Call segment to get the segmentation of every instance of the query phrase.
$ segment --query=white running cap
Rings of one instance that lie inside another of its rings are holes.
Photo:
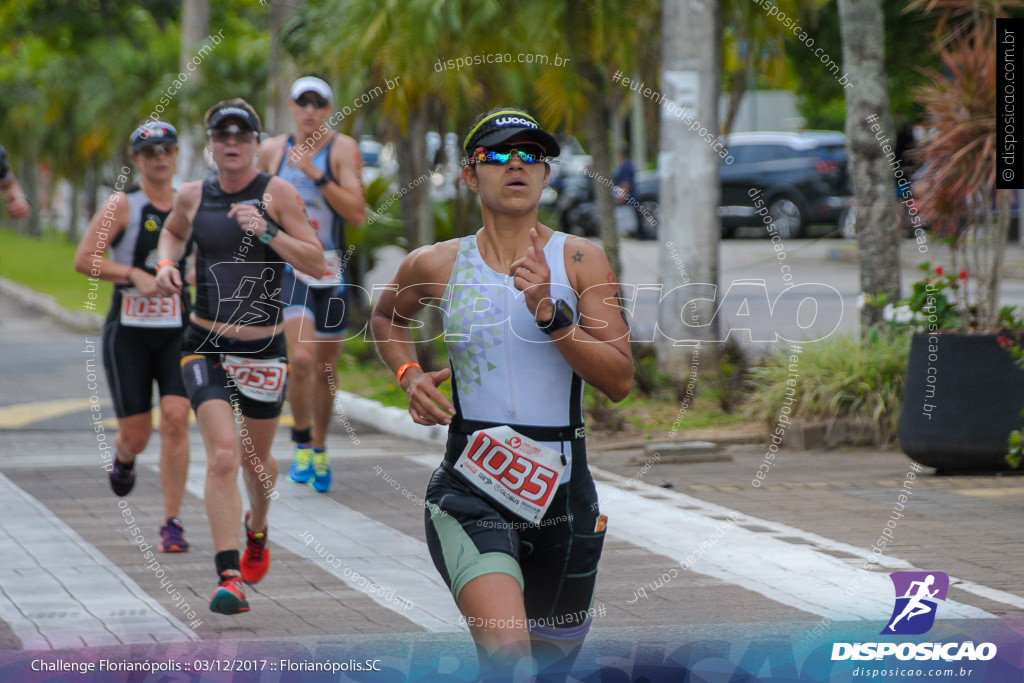
[[[296,100],[303,94],[307,92],[313,92],[333,103],[333,93],[331,87],[323,80],[314,76],[303,76],[295,81],[291,88],[291,99]]]

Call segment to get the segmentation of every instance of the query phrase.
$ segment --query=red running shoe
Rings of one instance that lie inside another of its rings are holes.
[[[248,584],[258,583],[265,575],[269,567],[270,559],[270,552],[267,546],[267,528],[260,532],[255,532],[249,528],[249,521],[252,511],[248,511],[245,516],[246,546],[240,561],[241,580]]]
[[[250,608],[244,594],[239,576],[228,576],[223,579],[211,597],[210,608],[212,612],[231,615],[248,612]]]

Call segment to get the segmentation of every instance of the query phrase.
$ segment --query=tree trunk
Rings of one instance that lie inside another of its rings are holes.
[[[401,210],[407,250],[411,251],[420,246],[433,243],[435,239],[435,230],[429,190],[430,184],[425,178],[428,174],[428,161],[426,157],[426,135],[429,124],[429,107],[424,103],[415,109],[409,121],[407,130],[400,130],[396,153],[398,164],[398,178]],[[434,307],[427,307],[420,316],[426,327],[418,336],[417,359],[425,369],[437,369],[436,356],[432,340],[441,333],[442,323]]]
[[[19,230],[25,229],[30,236],[41,236],[41,228],[38,183],[38,153],[39,143],[38,139],[32,139],[26,147],[26,151],[21,168],[21,172],[18,179],[31,206],[27,220],[18,222]]]
[[[290,85],[296,74],[293,62],[280,45],[280,32],[288,18],[298,13],[306,4],[304,0],[276,0],[270,3],[270,19],[269,23],[270,45],[270,53],[268,58],[267,103],[264,124],[268,133],[275,134],[290,132],[292,125],[288,103],[290,99]]]
[[[717,110],[719,86],[718,0],[707,0],[701,8],[688,0],[666,0],[663,9],[663,62],[662,95],[671,102],[663,102],[661,111],[659,239],[661,243],[659,267],[663,298],[658,307],[658,332],[655,337],[659,368],[677,380],[687,374],[694,363],[705,369],[715,366],[715,354],[705,343],[718,340],[715,288],[718,284],[720,224],[717,214],[720,193],[719,156],[701,137],[688,130],[685,114],[689,114],[709,131],[717,132]]]
[[[435,234],[429,190],[430,184],[426,178],[429,174],[426,153],[426,135],[429,124],[427,113],[428,109],[424,104],[414,111],[409,121],[407,131],[399,131],[399,141],[395,148],[398,165],[398,189],[407,250],[411,251],[418,247],[435,242]]]
[[[79,181],[73,180],[69,182],[70,188],[69,211],[69,220],[66,233],[66,237],[67,241],[73,244],[78,242],[79,236],[78,226],[80,219],[80,211],[79,204],[80,192]]]
[[[895,135],[890,113],[886,78],[884,70],[884,22],[881,0],[839,0],[844,69],[851,83],[845,87],[847,111],[846,128],[850,176],[853,180],[856,210],[861,291],[868,295],[888,294],[891,300],[898,299],[900,292],[900,232],[896,213],[894,169],[888,157],[895,152]],[[861,337],[867,337],[873,325],[882,320],[882,309],[865,305],[861,310]]]
[[[747,75],[751,65],[749,48],[745,51],[742,66],[742,70],[737,68],[737,75],[730,89],[726,115],[724,123],[722,127],[722,135],[727,135],[732,132],[735,121],[740,109],[746,91],[747,79]]]
[[[199,178],[205,175],[205,162],[203,151],[205,144],[205,134],[194,134],[203,127],[198,120],[200,113],[191,99],[191,94],[194,90],[194,84],[190,83],[176,94],[178,101],[180,126],[178,126],[180,154],[178,164],[178,176],[184,178]],[[179,59],[179,73],[193,73],[195,77],[199,77],[202,67],[193,72],[188,72],[187,67],[196,49],[209,36],[209,0],[184,0],[182,10],[181,49]]]
[[[603,99],[596,99],[586,113],[584,120],[584,125],[591,148],[592,164],[596,178],[612,178],[611,157],[609,143],[609,109]],[[615,220],[615,211],[611,188],[604,182],[595,182],[594,186],[599,222],[599,233],[606,256],[617,279],[621,272],[619,236]]]

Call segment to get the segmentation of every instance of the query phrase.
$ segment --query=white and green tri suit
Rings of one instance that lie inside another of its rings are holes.
[[[456,598],[468,582],[484,574],[505,573],[515,577],[523,587],[527,614],[535,624],[585,634],[605,531],[597,530],[599,514],[595,487],[587,465],[582,414],[582,382],[552,342],[537,326],[512,278],[487,266],[480,253],[475,235],[460,239],[456,260],[440,305],[445,319],[445,334],[452,373],[453,402],[458,412],[450,428],[444,461],[434,474],[427,489],[426,533],[433,561]],[[525,522],[478,490],[454,465],[475,430],[506,424],[522,434],[560,452],[566,465],[546,514],[537,524]],[[543,249],[551,271],[551,297],[565,299],[575,311],[578,299],[567,278],[564,255],[566,235],[555,231]]]

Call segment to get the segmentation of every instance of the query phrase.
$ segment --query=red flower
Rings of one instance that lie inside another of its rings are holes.
[[[968,275],[968,274],[967,270],[961,270],[959,274],[959,280],[963,281],[967,279]]]
[[[1013,341],[1009,337],[1003,336],[997,336],[996,342],[1002,347],[1006,348],[1013,345]]]
[[[942,276],[944,271],[943,267],[940,265],[935,268],[935,272],[937,276]]]

